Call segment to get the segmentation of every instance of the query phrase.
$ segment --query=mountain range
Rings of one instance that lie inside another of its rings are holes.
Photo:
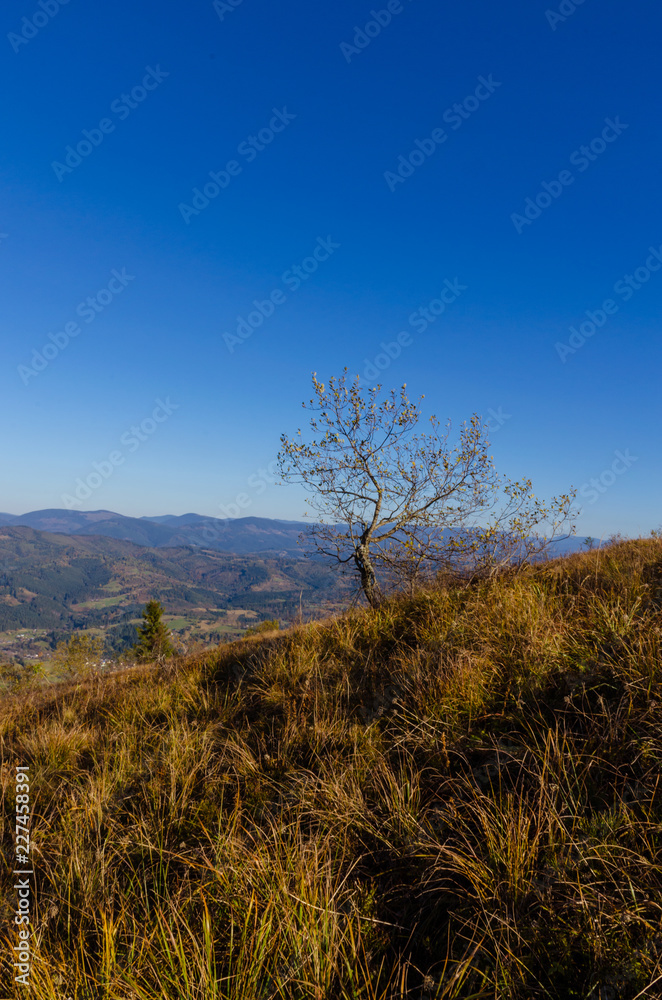
[[[163,602],[169,627],[185,638],[216,641],[239,634],[245,627],[263,618],[293,621],[300,613],[312,618],[341,609],[350,600],[354,587],[351,577],[341,575],[323,559],[304,557],[312,551],[300,537],[307,523],[255,517],[222,520],[194,514],[134,518],[103,510],[86,512],[62,509],[47,509],[20,515],[0,514],[0,660],[13,657],[41,658],[63,637],[83,628],[104,636],[108,649],[120,650],[135,641],[135,627],[145,603],[153,598]],[[584,540],[572,537],[554,546],[556,555],[580,548]]]
[[[291,558],[303,558],[307,548],[305,538],[300,538],[311,524],[305,522],[253,517],[222,519],[192,513],[134,518],[106,510],[84,511],[65,509],[45,509],[18,515],[0,513],[0,526],[26,526],[38,531],[74,536],[98,535],[153,548],[193,547],[240,555],[287,556]],[[575,536],[555,543],[552,548],[553,555],[561,555],[581,549],[586,539]]]
[[[26,526],[38,531],[75,536],[99,535],[153,548],[195,547],[236,554],[286,555],[300,558],[305,552],[298,543],[300,534],[308,526],[302,522],[253,517],[223,520],[194,513],[133,518],[105,510],[85,511],[62,509],[47,509],[30,512],[22,515],[0,514],[0,526]]]

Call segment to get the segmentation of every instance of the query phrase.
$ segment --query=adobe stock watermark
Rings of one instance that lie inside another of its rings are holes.
[[[212,5],[220,20],[223,21],[226,14],[231,13],[244,2],[242,0],[214,0]]]
[[[73,339],[81,334],[83,328],[75,321],[69,321],[58,331],[47,334],[49,342],[45,343],[40,350],[32,348],[31,364],[17,366],[18,373],[25,386],[29,383],[30,378],[35,377],[47,368],[68,345]],[[105,287],[97,291],[95,295],[89,296],[76,307],[76,314],[87,324],[91,324],[124,290],[130,281],[135,280],[135,276],[127,273],[126,268],[122,268],[120,272],[116,269],[111,270],[111,279]]]
[[[585,310],[586,319],[577,326],[569,326],[570,336],[567,344],[559,342],[555,343],[555,349],[562,363],[566,363],[568,355],[573,355],[600,329],[604,327],[610,317],[619,311],[620,305],[615,299],[606,298],[596,310]],[[613,286],[613,292],[621,298],[624,304],[649,281],[653,273],[662,269],[662,245],[657,249],[651,246],[645,264],[636,268],[633,273],[622,276]]]
[[[264,468],[260,468],[247,479],[247,485],[253,496],[243,491],[237,494],[234,501],[228,504],[219,504],[219,509],[223,518],[211,519],[204,524],[203,531],[203,540],[209,543],[218,540],[221,536],[220,529],[214,520],[221,520],[225,528],[230,520],[243,516],[243,512],[247,510],[253,503],[254,497],[262,495],[268,487],[276,483],[278,479],[278,462],[275,458]]]
[[[73,509],[81,505],[113,475],[116,469],[124,463],[128,454],[132,454],[140,448],[141,444],[150,439],[160,425],[167,421],[173,411],[179,409],[179,405],[172,402],[168,396],[165,401],[159,398],[155,401],[156,405],[149,416],[144,419],[138,425],[133,425],[120,436],[120,444],[127,450],[113,449],[106,458],[92,463],[92,470],[84,479],[78,476],[73,488],[73,494],[63,493],[60,498],[67,509]]]
[[[382,31],[391,24],[393,17],[403,12],[405,8],[400,0],[389,0],[384,9],[370,11],[371,19],[361,28],[355,25],[354,29],[353,44],[345,42],[340,43],[340,49],[347,63],[350,63],[353,56],[361,54]]]
[[[455,302],[468,287],[459,283],[459,278],[452,280],[447,278],[444,282],[442,289],[438,298],[434,298],[425,306],[420,307],[410,314],[408,320],[410,327],[418,333],[422,333],[443,314],[448,306]],[[365,363],[364,376],[368,384],[375,382],[380,376],[402,352],[404,348],[411,346],[414,342],[413,336],[407,331],[401,331],[393,342],[380,342],[381,351],[371,360],[367,357],[363,359]]]
[[[204,184],[204,188],[195,187],[192,192],[191,204],[179,203],[178,208],[185,223],[189,225],[192,216],[197,216],[237,177],[242,173],[244,168],[238,159],[233,158],[226,163],[224,168],[218,171],[210,171],[208,175],[212,180]],[[247,163],[252,163],[262,151],[270,145],[278,134],[284,131],[298,116],[288,112],[286,106],[281,109],[272,108],[272,117],[267,125],[258,131],[256,135],[250,135],[237,146],[237,155],[244,158]]]
[[[37,0],[39,9],[29,17],[24,16],[21,21],[21,27],[20,34],[13,32],[8,33],[7,38],[15,53],[19,52],[22,46],[28,44],[56,15],[62,6],[68,4],[71,0]]]
[[[247,313],[246,317],[238,314],[235,334],[226,332],[222,336],[230,354],[234,352],[236,346],[244,342],[268,319],[275,313],[277,307],[286,303],[288,297],[281,288],[274,288],[265,300],[253,300],[254,309]],[[281,280],[291,293],[295,293],[318,269],[321,263],[329,259],[342,244],[333,242],[329,235],[325,239],[318,237],[312,253],[298,264],[294,264],[283,273]]]
[[[581,486],[578,492],[579,496],[586,500],[589,505],[596,503],[600,497],[616,482],[619,477],[625,474],[639,458],[630,454],[629,449],[626,449],[625,453],[619,450],[614,452],[615,458],[610,467],[602,472],[598,477],[593,477]],[[583,508],[579,509],[579,516],[583,512]]]
[[[68,145],[65,150],[64,162],[53,161],[51,165],[60,184],[67,174],[71,174],[93,151],[101,145],[107,135],[115,131],[116,124],[110,117],[103,117],[95,128],[82,130],[82,139],[78,141],[75,147]],[[155,69],[148,65],[141,84],[133,87],[129,94],[123,93],[111,103],[110,110],[120,121],[124,120],[169,76],[169,72],[162,71],[158,64]]]
[[[577,7],[582,5],[586,0],[563,0],[557,10],[548,9],[545,13],[546,18],[552,29],[555,31],[560,23],[564,23],[576,11]]]
[[[488,408],[488,419],[485,421],[489,434],[494,435],[501,429],[508,420],[512,419],[512,415],[503,412],[503,407],[500,405],[496,411],[492,408]]]
[[[402,155],[398,156],[398,165],[395,171],[385,171],[384,177],[389,190],[393,193],[398,185],[403,183],[448,140],[448,133],[442,128],[438,127],[433,130],[427,138],[415,140],[415,148],[406,156]],[[472,93],[446,110],[440,118],[455,132],[478,110],[482,103],[488,100],[502,84],[494,80],[491,73],[487,79],[483,76],[478,76],[478,84]]]
[[[573,184],[576,178],[571,170],[565,169],[559,173],[557,178],[549,182],[541,181],[541,189],[534,198],[529,197],[525,198],[523,214],[511,213],[511,219],[518,234],[522,233],[525,227],[535,222],[550,205],[562,196],[567,187]],[[578,173],[584,173],[629,126],[621,122],[619,116],[615,116],[615,120],[608,118],[604,119],[605,125],[600,135],[594,138],[588,145],[584,145],[573,151],[568,161],[577,168]]]

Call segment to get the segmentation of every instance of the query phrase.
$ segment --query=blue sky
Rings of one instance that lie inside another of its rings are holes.
[[[324,380],[345,366],[364,377],[382,363],[381,380],[389,389],[405,382],[413,398],[425,393],[425,411],[458,423],[476,411],[491,419],[497,468],[513,477],[530,475],[540,495],[583,488],[580,534],[644,534],[662,522],[658,419],[662,234],[660,197],[659,38],[662,13],[648,1],[490,3],[480,0],[451,5],[422,0],[382,3],[244,0],[98,5],[21,0],[2,11],[2,209],[1,218],[3,490],[0,509],[13,513],[64,505],[80,480],[96,484],[81,507],[141,515],[188,512],[225,516],[241,492],[249,499],[241,513],[298,519],[305,510],[301,493],[272,481],[280,433],[300,427],[313,369]],[[396,343],[402,333],[400,356],[387,359],[380,345]],[[236,328],[251,315],[254,332],[242,341]]]

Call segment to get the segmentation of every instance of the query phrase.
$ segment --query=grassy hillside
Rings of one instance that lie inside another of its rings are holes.
[[[1,841],[7,863],[12,864],[14,764],[28,763],[32,773],[36,953],[30,995],[39,1000],[69,997],[191,1000],[457,998],[623,1000],[662,996],[662,542],[651,538],[565,558],[521,576],[467,587],[440,587],[364,612],[230,644],[201,657],[61,687],[56,695],[36,688],[6,700],[0,709],[3,799]],[[23,995],[10,979],[15,895],[10,867],[0,871],[1,996]]]

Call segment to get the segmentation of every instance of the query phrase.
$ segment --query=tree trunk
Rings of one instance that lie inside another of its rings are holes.
[[[356,550],[354,558],[360,575],[361,585],[366,598],[371,607],[376,608],[381,603],[382,597],[381,591],[377,582],[376,575],[370,559],[368,545],[361,545]]]

